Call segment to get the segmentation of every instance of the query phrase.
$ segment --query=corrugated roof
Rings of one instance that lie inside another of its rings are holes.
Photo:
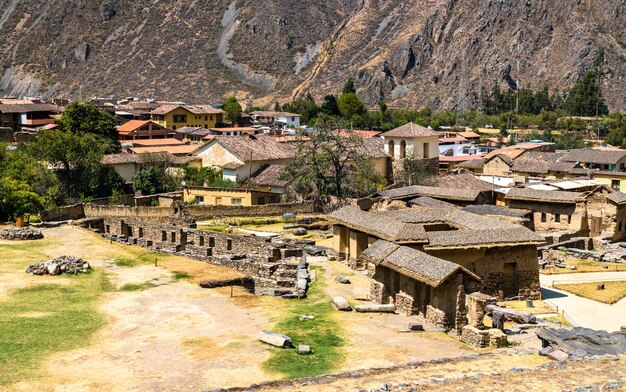
[[[471,189],[460,189],[436,187],[422,186],[414,185],[416,186],[411,186],[381,191],[379,194],[384,198],[389,199],[408,199],[422,196],[426,196],[438,199],[461,201],[474,201],[480,196],[480,191]]]
[[[557,203],[574,204],[578,199],[582,197],[582,194],[577,192],[554,191],[546,190],[539,190],[524,188],[511,188],[504,199],[509,200],[515,200],[532,201],[552,203]]]
[[[618,162],[626,157],[626,150],[607,150],[585,149],[575,149],[566,154],[560,161],[585,163],[608,164],[617,164]]]
[[[419,125],[411,122],[404,125],[391,130],[382,134],[383,137],[400,137],[409,138],[424,137],[437,136],[438,138],[438,133],[433,130]]]

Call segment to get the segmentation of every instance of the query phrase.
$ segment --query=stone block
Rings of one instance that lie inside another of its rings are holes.
[[[566,361],[569,357],[569,355],[563,351],[556,349],[558,350],[554,350],[547,354],[547,356],[549,359],[557,361],[562,362]]]

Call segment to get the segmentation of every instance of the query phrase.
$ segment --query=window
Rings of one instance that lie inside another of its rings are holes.
[[[242,198],[231,198],[231,205],[242,205]]]
[[[555,214],[555,221],[556,223],[560,223],[560,214]]]
[[[571,224],[571,215],[567,215],[567,223],[570,224]]]
[[[144,229],[140,227],[138,231],[138,237],[141,238],[144,236],[143,230]]]
[[[175,115],[174,114],[173,119],[174,122],[183,123],[187,121],[187,116],[185,115]]]
[[[162,237],[161,241],[163,241],[163,242],[167,241],[167,233],[164,231],[162,231]]]
[[[176,234],[175,232],[171,232],[171,242],[174,243],[176,242]]]
[[[205,198],[204,200],[204,196],[196,196],[195,199],[199,204],[204,204]]]
[[[204,246],[204,241],[205,243],[204,237],[205,236],[199,236],[199,246]]]
[[[622,222],[619,222],[618,227],[618,232],[621,232],[622,230]]]
[[[619,180],[611,180],[611,188],[619,191],[621,186],[621,181]]]
[[[429,150],[429,143],[423,143],[423,158],[425,158],[426,159],[430,157]]]
[[[547,218],[545,213],[542,213],[541,216],[541,222],[544,223],[547,221]]]
[[[392,158],[395,157],[395,144],[393,140],[390,140],[388,144],[388,148],[389,152],[388,152],[389,154]]]
[[[293,118],[290,120],[295,121],[295,117],[291,117]]]
[[[215,204],[218,205],[222,205],[222,197],[216,197],[215,200]]]
[[[406,141],[402,140],[400,143],[400,158],[406,158]]]

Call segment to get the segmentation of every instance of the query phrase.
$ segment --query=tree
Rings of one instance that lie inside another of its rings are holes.
[[[238,102],[236,97],[230,95],[227,99],[222,109],[225,113],[226,120],[234,124],[241,121],[242,107]]]
[[[35,214],[44,210],[44,199],[32,190],[30,186],[26,182],[17,180],[10,178],[3,178],[0,184],[0,218],[5,219],[12,219],[29,214]]]
[[[337,98],[333,95],[327,95],[324,97],[324,101],[320,108],[320,112],[325,114],[329,116],[339,116],[341,115],[337,102]]]
[[[319,107],[316,104],[314,99],[310,93],[307,93],[304,97],[294,99],[292,102],[283,105],[283,109],[288,112],[299,114],[302,116],[301,121],[305,124],[316,118],[319,111]]]
[[[273,110],[277,112],[278,112],[282,111],[281,107],[278,101],[275,101],[274,108]]]
[[[334,120],[318,121],[316,131],[309,135],[310,140],[300,143],[295,159],[288,164],[281,178],[293,181],[294,188],[299,192],[323,204],[328,196],[348,197],[353,196],[362,196],[369,193],[382,183],[382,179],[376,173],[368,156],[368,151],[363,139],[353,134],[345,136],[334,130],[347,128],[345,122],[338,122]]]
[[[121,186],[123,181],[115,171],[102,165],[101,160],[108,148],[107,144],[103,138],[93,133],[79,135],[70,131],[52,130],[45,130],[39,132],[34,142],[30,148],[32,155],[57,167],[57,172],[61,182],[65,184],[64,191],[71,197],[110,196],[113,187]]]
[[[58,121],[61,131],[70,132],[80,136],[88,134],[93,134],[101,137],[106,146],[105,151],[108,153],[119,150],[119,136],[114,117],[105,111],[98,109],[95,105],[86,103],[77,103],[75,102],[68,105]]]
[[[356,94],[356,90],[353,79],[351,78],[349,78],[346,82],[344,86],[342,91],[342,95],[348,94],[353,93],[351,94]]]
[[[565,108],[571,115],[578,116],[592,116],[608,114],[608,108],[604,100],[599,83],[599,79],[602,75],[602,65],[604,61],[604,50],[601,49],[594,62],[594,66],[582,76],[572,88],[569,93],[565,102]]]
[[[338,107],[341,114],[345,119],[351,120],[355,116],[361,116],[367,113],[364,103],[359,99],[355,93],[345,93],[338,99]]]

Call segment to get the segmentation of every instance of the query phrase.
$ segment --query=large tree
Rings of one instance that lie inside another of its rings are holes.
[[[230,95],[227,99],[222,109],[224,110],[227,122],[228,121],[234,124],[240,122],[242,117],[241,118],[242,112],[242,108],[238,101],[236,97]]]
[[[341,114],[345,119],[350,120],[357,116],[362,116],[368,112],[363,102],[357,97],[356,93],[345,93],[339,98],[338,103],[338,107]]]
[[[79,135],[93,134],[102,138],[102,142],[106,144],[105,147],[105,152],[112,152],[119,149],[119,136],[114,117],[105,111],[98,109],[95,105],[86,103],[71,103],[66,108],[58,122],[62,131],[69,132]]]
[[[608,114],[608,108],[604,100],[599,82],[599,80],[602,76],[602,68],[604,61],[604,50],[601,49],[596,57],[593,67],[579,78],[577,82],[570,91],[565,102],[565,108],[571,115],[578,116],[592,116]]]
[[[356,197],[365,195],[369,193],[382,183],[382,179],[374,170],[369,151],[362,138],[351,133],[345,134],[336,130],[347,127],[345,123],[325,119],[318,122],[315,130],[300,145],[295,158],[286,168],[282,176],[283,179],[293,180],[293,185],[296,190],[307,197],[323,202],[327,196],[350,197]]]

